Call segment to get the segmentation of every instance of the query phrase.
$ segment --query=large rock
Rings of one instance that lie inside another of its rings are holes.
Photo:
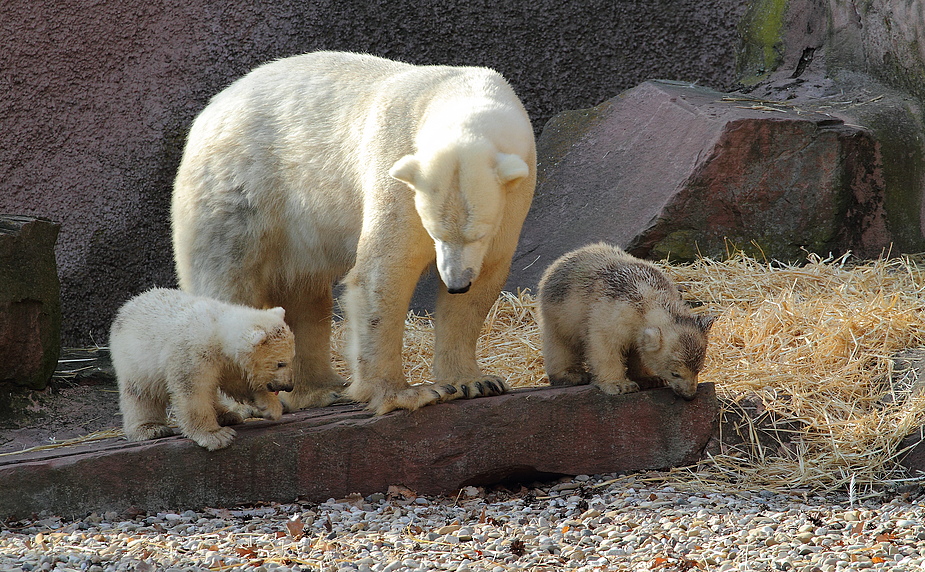
[[[754,2],[742,24],[744,45],[738,62],[745,90],[752,97],[786,102],[799,108],[820,110],[869,130],[877,142],[883,181],[886,224],[892,239],[892,253],[917,253],[925,250],[925,200],[925,81],[925,44],[919,40],[925,33],[925,0],[872,0],[861,6],[849,0],[791,0],[785,3],[768,0]]]
[[[60,351],[61,314],[54,248],[60,226],[45,219],[15,216],[0,216],[0,388],[4,395],[9,393],[9,384],[35,389],[45,388],[55,369]]]
[[[509,286],[534,286],[544,268],[560,254],[593,241],[607,240],[643,257],[690,260],[699,255],[722,257],[734,246],[756,256],[789,261],[804,260],[807,251],[823,254],[852,250],[861,256],[876,255],[891,241],[884,224],[883,189],[876,143],[869,132],[829,115],[760,102],[683,83],[650,80],[594,108],[563,113],[550,120],[538,141],[539,180],[536,194],[515,259]]]
[[[652,469],[692,464],[698,460],[715,429],[719,411],[713,384],[702,384],[693,402],[678,398],[666,387],[623,396],[608,396],[591,386],[521,390],[497,397],[458,401],[375,417],[351,405],[289,413],[278,422],[254,421],[237,427],[238,436],[229,448],[210,453],[182,436],[138,443],[113,440],[98,444],[0,457],[0,518],[19,517],[48,510],[58,514],[82,514],[94,511],[137,509],[148,511],[232,505],[262,501],[290,502],[297,497],[318,501],[359,493],[385,492],[390,485],[403,485],[423,495],[456,494],[463,486],[492,484],[507,479],[532,479],[560,475],[594,474]]]

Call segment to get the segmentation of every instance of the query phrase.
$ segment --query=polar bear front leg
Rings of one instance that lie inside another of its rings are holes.
[[[380,415],[396,409],[414,410],[423,406],[444,400],[455,392],[455,387],[436,384],[409,385],[404,376],[402,362],[402,348],[405,318],[416,281],[426,264],[426,260],[404,259],[399,266],[390,266],[391,260],[384,256],[358,257],[358,262],[344,280],[345,289],[343,299],[348,335],[347,352],[353,376],[346,395],[357,401],[368,403],[368,408]]]
[[[486,316],[497,299],[507,275],[508,266],[500,262],[491,264],[486,261],[478,278],[472,283],[468,292],[463,294],[450,294],[444,284],[440,282],[435,315],[435,336],[434,375],[438,384],[448,384],[458,389],[451,398],[463,398],[498,395],[506,392],[508,388],[501,377],[482,373],[476,361],[476,346]]]
[[[231,444],[236,433],[232,428],[220,426],[216,415],[215,400],[218,389],[219,373],[216,368],[206,364],[201,364],[188,370],[179,367],[168,373],[167,383],[176,418],[182,434],[208,450],[212,451],[226,447]]]
[[[609,336],[592,331],[587,341],[587,360],[591,370],[592,378],[592,383],[605,393],[613,395],[637,392],[641,389],[638,384],[627,377],[627,369],[626,356],[627,346]]]
[[[328,406],[339,398],[347,386],[347,381],[333,370],[331,359],[331,347],[330,343],[333,300],[332,286],[323,286],[315,284],[311,290],[295,292],[279,304],[286,309],[286,319],[295,338],[295,357],[292,365],[293,371],[294,389],[290,392],[280,392],[279,397],[286,412],[307,408]]]

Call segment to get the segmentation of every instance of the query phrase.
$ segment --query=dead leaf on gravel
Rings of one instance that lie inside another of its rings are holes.
[[[301,516],[297,514],[289,519],[286,524],[289,534],[294,540],[298,540],[303,536],[305,523],[301,520]]]

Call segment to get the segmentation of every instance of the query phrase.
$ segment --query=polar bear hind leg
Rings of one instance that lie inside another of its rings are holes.
[[[131,441],[140,441],[174,435],[174,431],[167,425],[166,409],[168,401],[166,393],[162,395],[137,391],[138,385],[129,379],[122,382],[124,387],[120,394],[120,409],[122,413],[123,431],[127,439]]]
[[[286,318],[295,338],[296,350],[293,366],[294,391],[288,392],[280,392],[279,397],[285,411],[289,412],[306,408],[327,406],[341,398],[347,384],[346,380],[334,371],[331,365],[331,321],[333,305],[333,293],[331,285],[323,286],[316,285],[309,291],[295,292],[277,305],[286,308]]]

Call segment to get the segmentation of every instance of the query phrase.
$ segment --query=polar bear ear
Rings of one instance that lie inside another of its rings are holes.
[[[696,318],[697,324],[702,333],[708,333],[711,329],[715,321],[715,317],[708,315],[697,315]]]
[[[497,174],[499,179],[502,184],[506,184],[517,179],[525,177],[529,174],[529,168],[522,158],[517,155],[512,154],[498,153],[497,158]]]
[[[660,349],[662,341],[661,331],[655,327],[647,327],[642,333],[640,350],[647,352],[654,352]]]
[[[255,328],[249,333],[248,340],[252,346],[256,346],[260,344],[265,341],[268,335],[267,331],[260,328]]]
[[[280,319],[284,319],[285,317],[285,312],[284,308],[280,307],[275,307],[268,310],[268,311],[275,315]]]
[[[420,164],[418,159],[412,155],[406,155],[400,159],[393,165],[389,171],[389,175],[394,178],[407,184],[413,188],[417,187],[416,183],[420,180],[421,175]]]

